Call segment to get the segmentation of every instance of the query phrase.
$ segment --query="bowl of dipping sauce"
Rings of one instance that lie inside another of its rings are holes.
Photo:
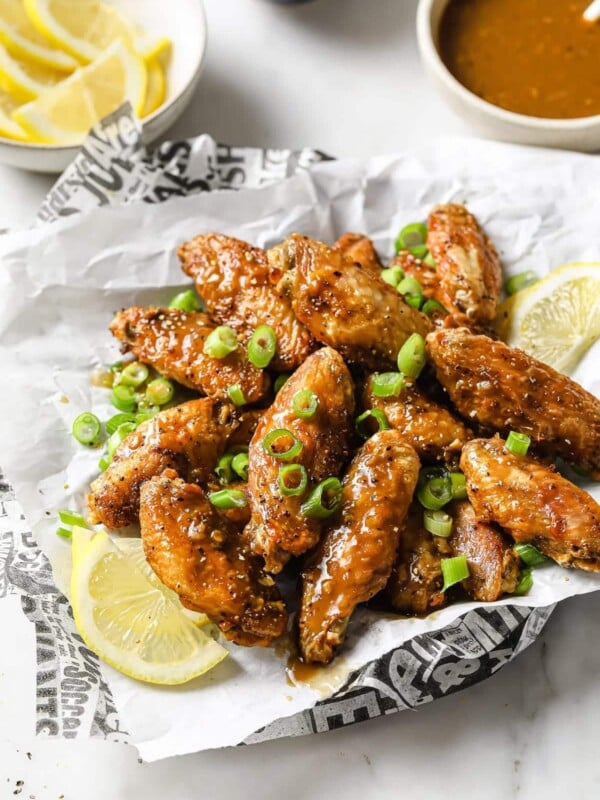
[[[423,63],[444,97],[459,115],[485,135],[499,140],[584,151],[600,150],[600,22],[586,22],[582,15],[591,0],[420,0],[417,17],[417,36]]]

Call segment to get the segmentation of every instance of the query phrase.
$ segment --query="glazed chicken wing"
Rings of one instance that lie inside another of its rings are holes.
[[[338,350],[345,359],[371,369],[386,369],[395,365],[398,350],[414,331],[424,335],[432,329],[432,323],[424,314],[408,305],[393,287],[337,250],[300,235],[295,235],[286,241],[293,252],[293,271],[292,306],[297,316],[306,326],[317,340]]]
[[[363,405],[365,409],[377,408],[384,412],[391,426],[402,432],[405,439],[416,451],[420,459],[426,462],[436,461],[457,462],[463,445],[472,435],[469,429],[447,409],[431,400],[414,382],[408,381],[397,397],[377,397],[373,390],[374,374],[366,380],[363,395]]]
[[[178,252],[184,272],[194,279],[198,292],[205,302],[208,314],[221,324],[229,325],[246,341],[259,325],[268,324],[274,329],[277,337],[277,352],[270,365],[272,369],[285,371],[296,369],[315,348],[315,342],[307,330],[294,315],[287,297],[272,285],[271,269],[265,252],[242,241],[219,234],[208,234],[198,236],[180,246]]]
[[[502,276],[500,264],[495,248],[479,227],[476,219],[464,206],[457,204],[438,205],[429,215],[428,223],[427,246],[436,263],[439,280],[439,300],[449,311],[465,314],[472,323],[486,323],[494,319],[501,290]]]
[[[335,243],[333,248],[339,250],[352,261],[359,264],[364,269],[373,274],[379,276],[382,269],[382,265],[373,244],[372,240],[364,235],[359,233],[345,232]]]
[[[463,417],[476,421],[487,432],[499,432],[505,436],[512,429],[527,434],[547,452],[558,455],[590,472],[593,477],[600,477],[600,401],[570,379],[519,350],[461,328],[437,331],[427,336],[427,351],[438,379]]]
[[[138,522],[140,489],[144,482],[170,468],[174,469],[188,480],[204,480],[209,477],[220,455],[224,452],[230,436],[240,424],[240,414],[232,405],[202,397],[165,410],[143,423],[125,438],[116,451],[107,469],[92,484],[88,501],[94,522],[101,523],[112,529]]]
[[[249,362],[244,348],[240,346],[232,353],[221,359],[212,358],[205,354],[203,349],[206,338],[217,327],[205,314],[198,312],[186,312],[179,309],[152,307],[132,307],[118,312],[110,325],[111,333],[123,343],[123,350],[132,352],[137,359],[156,368],[161,374],[210,397],[227,400],[227,388],[239,383],[248,404],[259,401],[267,392],[269,380],[265,372],[255,367]]]
[[[428,299],[434,299],[441,303],[440,280],[439,275],[436,268],[429,266],[408,251],[404,250],[399,252],[390,262],[389,267],[397,266],[401,268],[407,277],[412,277],[419,281],[423,290],[424,296]]]
[[[327,477],[338,475],[348,455],[350,435],[354,412],[354,386],[348,370],[339,354],[330,348],[324,348],[312,354],[296,372],[290,377],[276,396],[272,405],[261,418],[249,447],[249,492],[252,517],[246,531],[253,544],[254,551],[264,556],[268,571],[279,572],[292,555],[300,555],[315,545],[321,533],[321,520],[305,516],[300,509],[304,498],[297,495],[285,495],[278,483],[279,470],[288,462],[267,453],[264,446],[265,437],[273,431],[282,430],[294,436],[303,448],[292,461],[305,467],[309,481],[308,490]],[[319,400],[316,412],[311,418],[303,419],[295,413],[293,405],[294,396],[301,390],[311,390]],[[288,435],[281,438],[286,450],[292,441]]]
[[[162,582],[178,594],[185,607],[204,613],[217,624],[227,638],[239,644],[268,646],[285,631],[287,620],[286,610],[272,578],[264,572],[258,558],[252,555],[244,541],[228,521],[212,506],[200,486],[186,484],[173,470],[168,470],[148,481],[141,488],[140,522],[144,552],[151,567]]]
[[[466,476],[468,495],[476,514],[480,519],[494,522],[509,532],[517,542],[529,542],[563,566],[573,566],[589,571],[600,571],[600,507],[590,495],[548,467],[529,457],[514,455],[507,451],[503,440],[497,437],[490,440],[475,439],[465,445],[461,460],[461,467]]]
[[[365,602],[383,589],[390,575],[397,551],[401,527],[409,506],[419,475],[419,459],[398,431],[388,430],[377,433],[366,442],[353,459],[343,482],[343,492],[339,520],[331,525],[304,569],[299,628],[300,648],[303,659],[308,662],[329,663],[343,641],[350,616],[359,603]]]

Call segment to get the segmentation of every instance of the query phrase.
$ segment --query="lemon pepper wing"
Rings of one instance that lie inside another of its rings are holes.
[[[352,261],[358,263],[366,270],[378,276],[380,275],[382,265],[371,239],[362,234],[350,232],[345,232],[335,243],[333,248],[339,250]]]

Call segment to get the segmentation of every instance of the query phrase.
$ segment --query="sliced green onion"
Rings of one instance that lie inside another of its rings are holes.
[[[449,537],[452,531],[453,521],[451,516],[445,512],[438,510],[425,510],[423,518],[423,522],[425,529],[434,535],[445,538]]]
[[[111,401],[114,407],[123,412],[132,412],[136,406],[136,399],[134,389],[133,387],[122,384],[118,384],[113,387],[111,394]]]
[[[120,382],[128,386],[136,388],[146,381],[149,375],[149,371],[146,365],[139,362],[131,362],[124,367],[120,376]]]
[[[437,269],[437,264],[435,260],[429,251],[428,251],[426,255],[422,258],[423,264],[424,264],[433,269]]]
[[[518,596],[523,595],[528,593],[531,588],[533,584],[533,580],[532,571],[531,567],[527,567],[521,571],[520,577],[516,587],[513,594]]]
[[[315,487],[301,506],[301,510],[304,515],[311,518],[322,519],[326,519],[333,515],[340,505],[342,496],[342,485],[338,478],[331,477],[324,480]]]
[[[268,325],[260,325],[254,332],[248,343],[248,359],[256,367],[263,369],[268,366],[275,354],[277,345],[277,339],[274,329]]]
[[[390,397],[397,397],[402,391],[404,384],[404,377],[402,373],[396,372],[388,372],[384,373],[377,373],[373,376],[372,387],[373,394],[377,397],[381,398]]]
[[[387,283],[395,288],[397,287],[400,282],[405,276],[404,271],[398,266],[394,266],[389,268],[383,269],[380,274],[382,279]]]
[[[301,441],[295,437],[293,433],[286,429],[276,429],[267,434],[264,439],[262,445],[265,452],[279,460],[286,461],[290,461],[299,456],[303,449],[303,445]]]
[[[399,293],[404,296],[405,301],[415,308],[420,308],[424,300],[423,290],[421,285],[417,279],[411,277],[407,277],[400,281],[396,288]]]
[[[445,476],[433,477],[418,487],[417,496],[420,503],[427,509],[435,511],[442,508],[453,499],[453,492],[451,479],[447,473]]]
[[[290,373],[281,373],[276,377],[274,384],[274,391],[276,395],[279,392],[283,386],[287,381],[291,375]]]
[[[417,257],[422,258],[427,252],[426,242],[427,234],[427,226],[423,223],[418,222],[409,224],[402,228],[396,239],[395,243],[396,253],[403,250],[407,250]]]
[[[506,283],[505,288],[507,295],[511,296],[533,284],[538,281],[538,277],[532,270],[528,270],[509,278]]]
[[[247,453],[243,452],[234,455],[231,464],[233,470],[242,480],[247,481],[248,479],[248,473],[249,457]]]
[[[87,446],[91,446],[97,443],[100,437],[101,429],[101,422],[97,416],[90,412],[84,412],[77,416],[72,425],[72,433],[74,437],[79,443]]]
[[[533,545],[529,543],[518,543],[513,548],[516,553],[527,566],[532,567],[538,566],[545,563],[550,559],[542,553]]]
[[[232,464],[234,454],[230,452],[220,456],[214,471],[221,483],[226,484],[231,483],[234,477],[233,473]]]
[[[293,409],[296,416],[302,419],[310,419],[316,414],[319,402],[319,398],[314,392],[309,389],[305,389],[298,392],[293,396],[292,403]]]
[[[404,295],[404,301],[409,305],[417,310],[420,310],[424,299],[423,295]]]
[[[406,341],[401,348],[398,354],[397,361],[398,369],[405,375],[414,379],[418,378],[426,363],[426,349],[424,337],[417,333],[413,333]]]
[[[151,411],[138,411],[135,415],[135,422],[138,426],[155,416],[161,409],[155,406],[155,410]]]
[[[278,485],[283,495],[288,496],[295,496],[302,495],[305,491],[308,484],[308,477],[307,472],[304,466],[299,464],[288,464],[280,468],[277,478]]]
[[[64,539],[71,539],[72,537],[72,531],[71,529],[67,529],[63,527],[58,527],[56,531],[56,534],[60,537]]]
[[[239,345],[235,331],[230,326],[217,326],[206,338],[203,348],[203,352],[210,357],[219,359],[223,359],[236,350]]]
[[[138,401],[138,411],[146,415],[153,416],[160,412],[160,406],[152,402],[145,396]]]
[[[105,424],[106,432],[110,435],[115,432],[117,428],[121,425],[125,423],[132,422],[136,422],[136,415],[129,413],[120,413],[111,417]]]
[[[421,309],[423,313],[427,315],[440,314],[448,314],[447,309],[440,303],[434,299],[428,299],[424,304]]]
[[[510,431],[506,441],[506,449],[514,455],[525,456],[527,453],[532,440],[528,435],[520,433],[514,431]]]
[[[120,361],[117,361],[109,365],[108,369],[113,373],[121,371],[125,365],[124,366],[124,362]]]
[[[160,377],[151,381],[146,388],[145,399],[147,403],[153,406],[163,406],[172,400],[175,389],[173,383],[164,377]]]
[[[192,290],[187,290],[175,295],[170,302],[168,307],[181,310],[187,312],[195,312],[201,310],[201,306],[194,291]]]
[[[463,555],[450,558],[441,559],[441,567],[444,580],[442,593],[452,586],[468,578],[470,574],[466,556]]]
[[[109,438],[107,442],[107,450],[109,459],[111,458],[118,447],[127,436],[136,429],[136,422],[125,423],[119,426],[116,430]]]
[[[241,406],[245,405],[247,401],[244,394],[240,384],[235,384],[227,388],[228,395],[232,403],[236,406]]]
[[[376,432],[390,429],[390,424],[384,412],[379,409],[369,409],[357,417],[355,421],[355,428],[359,436],[365,441]],[[372,430],[371,420],[375,422],[377,426],[376,430]]]
[[[62,509],[58,511],[58,515],[61,522],[65,525],[86,527],[86,523],[82,515],[72,511],[68,509]]]
[[[108,458],[107,457],[103,457],[99,460],[98,464],[98,468],[103,472],[107,469],[110,464],[110,462]]]
[[[467,498],[467,493],[466,480],[464,474],[461,472],[450,472],[449,475],[452,487],[452,498],[458,500]]]
[[[208,498],[212,505],[219,509],[226,510],[245,507],[247,503],[247,500],[245,492],[241,490],[229,489],[223,489],[208,494]]]

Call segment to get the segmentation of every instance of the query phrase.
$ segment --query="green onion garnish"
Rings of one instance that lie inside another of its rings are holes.
[[[537,282],[538,278],[536,274],[530,270],[526,271],[511,277],[507,281],[505,287],[507,295],[511,296]]]
[[[135,421],[136,425],[140,425],[155,416],[160,410],[160,408],[156,406],[150,406],[152,407],[147,409],[149,410],[139,411],[135,414]]]
[[[369,409],[357,417],[355,421],[355,428],[359,436],[365,441],[376,432],[390,429],[390,424],[384,412],[379,409]],[[376,430],[372,430],[373,426],[371,423],[373,421],[377,426]]]
[[[82,515],[72,511],[68,509],[62,509],[58,511],[58,515],[61,522],[65,525],[86,527],[86,523]]]
[[[111,396],[111,401],[114,407],[123,412],[132,412],[136,406],[136,399],[134,389],[133,387],[122,384],[118,384],[112,389]]]
[[[120,376],[120,382],[128,386],[136,388],[146,381],[149,375],[149,371],[145,364],[138,362],[131,362],[124,367]]]
[[[163,406],[172,400],[175,389],[173,383],[164,377],[160,377],[151,381],[146,388],[145,399],[150,406]]]
[[[319,398],[314,392],[309,389],[305,389],[298,392],[293,396],[292,403],[293,409],[296,416],[302,419],[310,419],[316,414],[319,402]]]
[[[428,299],[424,304],[421,309],[423,313],[427,315],[438,314],[448,314],[447,309],[440,303],[434,299]]]
[[[407,250],[416,257],[423,258],[427,252],[426,242],[427,234],[427,226],[422,223],[418,222],[409,224],[402,228],[396,239],[395,244],[396,254],[403,250]]]
[[[533,580],[532,571],[531,567],[527,567],[521,571],[520,578],[514,591],[513,594],[517,596],[527,594],[531,588],[533,584]]]
[[[103,457],[99,460],[98,464],[98,468],[103,472],[107,469],[110,464],[109,458]]]
[[[275,354],[277,345],[277,339],[274,329],[268,325],[260,325],[254,332],[248,343],[248,359],[256,367],[263,369],[268,366]]]
[[[72,535],[72,531],[73,530],[62,527],[58,527],[56,531],[56,534],[60,537],[64,539],[71,539]]]
[[[223,489],[208,494],[208,498],[212,505],[221,510],[227,510],[245,507],[247,503],[247,499],[244,491],[232,489]]]
[[[445,512],[438,510],[425,510],[423,517],[423,522],[425,529],[434,535],[445,538],[449,537],[452,531],[453,521],[451,516]]]
[[[283,386],[287,381],[291,375],[291,373],[281,373],[276,377],[274,384],[274,391],[276,395],[279,392]]]
[[[305,516],[318,519],[325,519],[333,515],[340,505],[342,496],[342,485],[338,478],[331,477],[324,480],[315,487],[301,506],[301,511]]]
[[[219,359],[223,359],[236,350],[238,346],[238,340],[235,332],[230,326],[217,326],[206,338],[203,348],[203,352],[210,357]]]
[[[110,435],[115,432],[118,427],[123,424],[129,422],[137,422],[136,415],[129,413],[120,413],[111,417],[105,424],[106,432]]]
[[[424,299],[423,291],[421,285],[417,279],[408,276],[400,281],[396,288],[399,293],[404,296],[404,300],[413,307],[419,309],[423,303]]]
[[[381,398],[390,397],[397,397],[402,391],[404,384],[404,376],[398,372],[387,372],[385,373],[377,373],[373,376],[372,387],[373,394],[377,397]]]
[[[308,484],[308,477],[307,472],[304,466],[299,464],[287,464],[280,468],[277,478],[278,485],[283,495],[288,496],[295,496],[302,495],[305,491]]]
[[[416,380],[420,374],[426,363],[426,349],[424,337],[417,333],[413,333],[406,341],[401,348],[398,354],[397,359],[398,369],[405,375]]]
[[[470,574],[466,556],[463,555],[450,558],[441,559],[441,567],[444,580],[442,593],[452,586],[468,578]]]
[[[400,282],[405,276],[404,271],[398,266],[394,266],[389,268],[383,269],[380,274],[382,279],[387,283],[395,288],[396,288]]]
[[[239,407],[245,405],[247,401],[244,394],[240,384],[236,384],[229,386],[227,390],[229,398],[234,405]]]
[[[453,499],[453,492],[451,479],[447,473],[445,476],[434,477],[419,486],[417,492],[418,501],[427,509],[432,510],[438,510],[442,508]]]
[[[538,566],[545,563],[549,560],[548,557],[543,554],[533,545],[529,543],[518,543],[513,548],[516,553],[527,566],[532,567]]]
[[[303,449],[303,445],[301,441],[295,437],[293,433],[286,429],[276,429],[267,434],[264,439],[262,445],[265,452],[279,460],[286,461],[290,461],[299,456]]]
[[[248,479],[248,474],[249,458],[248,453],[242,452],[233,456],[231,466],[233,470],[242,480],[247,481]]]
[[[108,459],[112,458],[113,454],[124,439],[137,428],[136,423],[129,422],[121,425],[115,431],[109,438],[107,442],[107,447]]]
[[[192,290],[187,290],[175,295],[170,302],[168,307],[181,310],[187,312],[195,312],[201,310],[201,306],[194,291]]]
[[[232,462],[234,457],[233,453],[229,452],[220,457],[214,470],[220,482],[225,484],[230,483],[233,479],[233,475]]]
[[[72,433],[75,439],[81,444],[88,446],[93,446],[99,441],[101,430],[101,422],[97,416],[90,412],[84,412],[74,419],[72,427]]]
[[[426,255],[422,258],[423,264],[424,264],[433,269],[437,269],[437,264],[435,260],[429,251],[428,251]]]
[[[458,500],[467,498],[467,490],[465,477],[463,473],[458,471],[456,472],[450,472],[449,475],[452,487],[452,498]]]
[[[525,456],[527,453],[531,443],[531,439],[528,435],[520,433],[514,431],[510,431],[506,441],[506,449],[514,455]]]

